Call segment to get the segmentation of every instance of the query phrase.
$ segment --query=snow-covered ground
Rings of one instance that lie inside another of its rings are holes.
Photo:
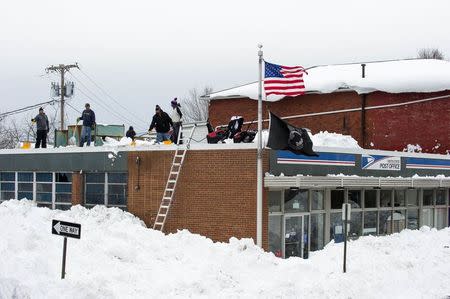
[[[424,227],[421,231],[406,231],[386,237],[364,237],[349,243],[348,252],[348,273],[342,274],[342,244],[328,244],[324,250],[315,253],[307,260],[292,258],[284,260],[264,252],[247,239],[231,239],[229,243],[214,243],[210,239],[184,231],[166,236],[159,232],[146,228],[139,219],[116,208],[96,207],[90,210],[77,205],[68,212],[35,207],[32,202],[12,200],[0,204],[0,298],[247,298],[447,298],[450,294],[450,229],[437,230]],[[81,240],[68,239],[67,273],[65,281],[60,279],[62,247],[63,238],[51,234],[51,219],[67,220],[82,224]]]

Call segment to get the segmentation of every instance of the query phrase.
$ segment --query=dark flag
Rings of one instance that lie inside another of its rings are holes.
[[[270,123],[269,136],[267,146],[275,150],[288,150],[296,154],[301,154],[309,156],[319,156],[312,149],[313,144],[308,134],[306,129],[300,128],[295,127],[284,121],[280,118],[271,112],[270,113]]]

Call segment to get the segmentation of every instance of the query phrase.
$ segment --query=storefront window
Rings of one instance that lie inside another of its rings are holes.
[[[268,230],[269,238],[269,251],[274,253],[277,257],[282,257],[282,215],[270,215],[269,218],[269,232]]]
[[[429,208],[426,208],[422,209],[422,225],[425,226],[433,227],[433,222],[434,224],[433,217],[433,209]]]
[[[430,206],[434,205],[433,194],[433,190],[423,190],[423,205],[426,206]]]
[[[392,207],[392,190],[381,190],[380,193],[380,207]]]
[[[287,212],[307,212],[309,211],[309,207],[308,190],[296,190],[290,189],[285,191],[284,208],[286,213]]]
[[[412,230],[420,228],[419,227],[419,210],[417,209],[408,209],[407,212],[407,228]]]
[[[323,249],[324,245],[324,232],[325,214],[320,213],[318,214],[311,214],[311,227],[310,246],[310,250],[313,251],[319,250]]]
[[[418,190],[416,189],[410,189],[406,190],[407,203],[408,207],[413,206],[418,206]]]
[[[406,219],[405,210],[395,210],[392,215],[392,229],[393,229],[392,233],[394,233],[402,231],[406,226]],[[389,217],[388,220],[390,220]]]
[[[444,189],[440,189],[436,190],[436,205],[445,205],[447,204],[446,197],[446,190]]]
[[[388,211],[380,211],[379,214],[379,235],[383,235],[391,233],[391,226],[390,228],[391,223],[390,218],[391,220],[392,211],[390,210]]]
[[[342,206],[344,202],[344,190],[331,190],[331,209],[342,209]]]
[[[446,227],[446,208],[437,208],[436,211],[436,222],[435,226],[437,229],[441,229]]]
[[[364,212],[364,224],[363,235],[376,235],[377,233],[377,211],[366,211],[368,212]]]
[[[311,193],[312,206],[312,210],[323,210],[324,208],[324,192],[321,190],[312,190]]]
[[[395,190],[394,193],[394,207],[404,207],[405,205],[405,190]]]
[[[351,212],[350,229],[348,236],[354,239],[362,235],[362,212]]]
[[[281,199],[282,193],[279,191],[270,191],[268,195],[269,205],[269,212],[281,212]]]
[[[377,206],[377,201],[376,203],[377,197],[377,190],[365,190],[364,193],[364,198],[365,196],[364,203],[364,207],[367,208],[376,208]]]
[[[52,183],[53,179],[53,174],[51,173],[36,173],[36,202],[41,206],[45,206],[51,209],[52,205],[52,199],[53,187]]]
[[[348,193],[348,203],[350,203],[352,208],[356,208],[358,209],[362,207],[361,192],[360,190],[349,190]]]
[[[335,241],[336,242],[342,242],[344,238],[344,231],[342,218],[342,214],[343,213],[340,212],[336,213],[331,213],[330,216],[330,239]]]

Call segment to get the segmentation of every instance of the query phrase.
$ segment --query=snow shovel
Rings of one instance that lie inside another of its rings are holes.
[[[77,132],[78,124],[79,120],[78,122],[77,120],[76,125],[73,131],[72,137],[70,137],[69,141],[68,139],[68,144],[71,145],[77,145],[76,137],[75,136],[75,132]]]

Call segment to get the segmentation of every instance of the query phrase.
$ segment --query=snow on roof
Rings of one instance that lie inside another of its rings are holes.
[[[376,91],[382,91],[391,93],[414,92],[433,92],[446,90],[450,90],[450,62],[442,60],[426,59],[411,59],[407,60],[403,60],[379,62],[371,62],[365,63],[365,78],[362,78],[362,67],[360,63],[351,64],[316,66],[307,69],[308,75],[304,74],[304,79],[306,92],[315,93],[330,93],[340,90],[353,90],[360,94],[370,93]],[[208,96],[211,99],[246,97],[253,99],[258,99],[258,82],[253,83],[213,93]],[[273,95],[269,95],[266,101],[278,101],[285,96]],[[265,95],[263,90],[263,99],[265,99]]]

